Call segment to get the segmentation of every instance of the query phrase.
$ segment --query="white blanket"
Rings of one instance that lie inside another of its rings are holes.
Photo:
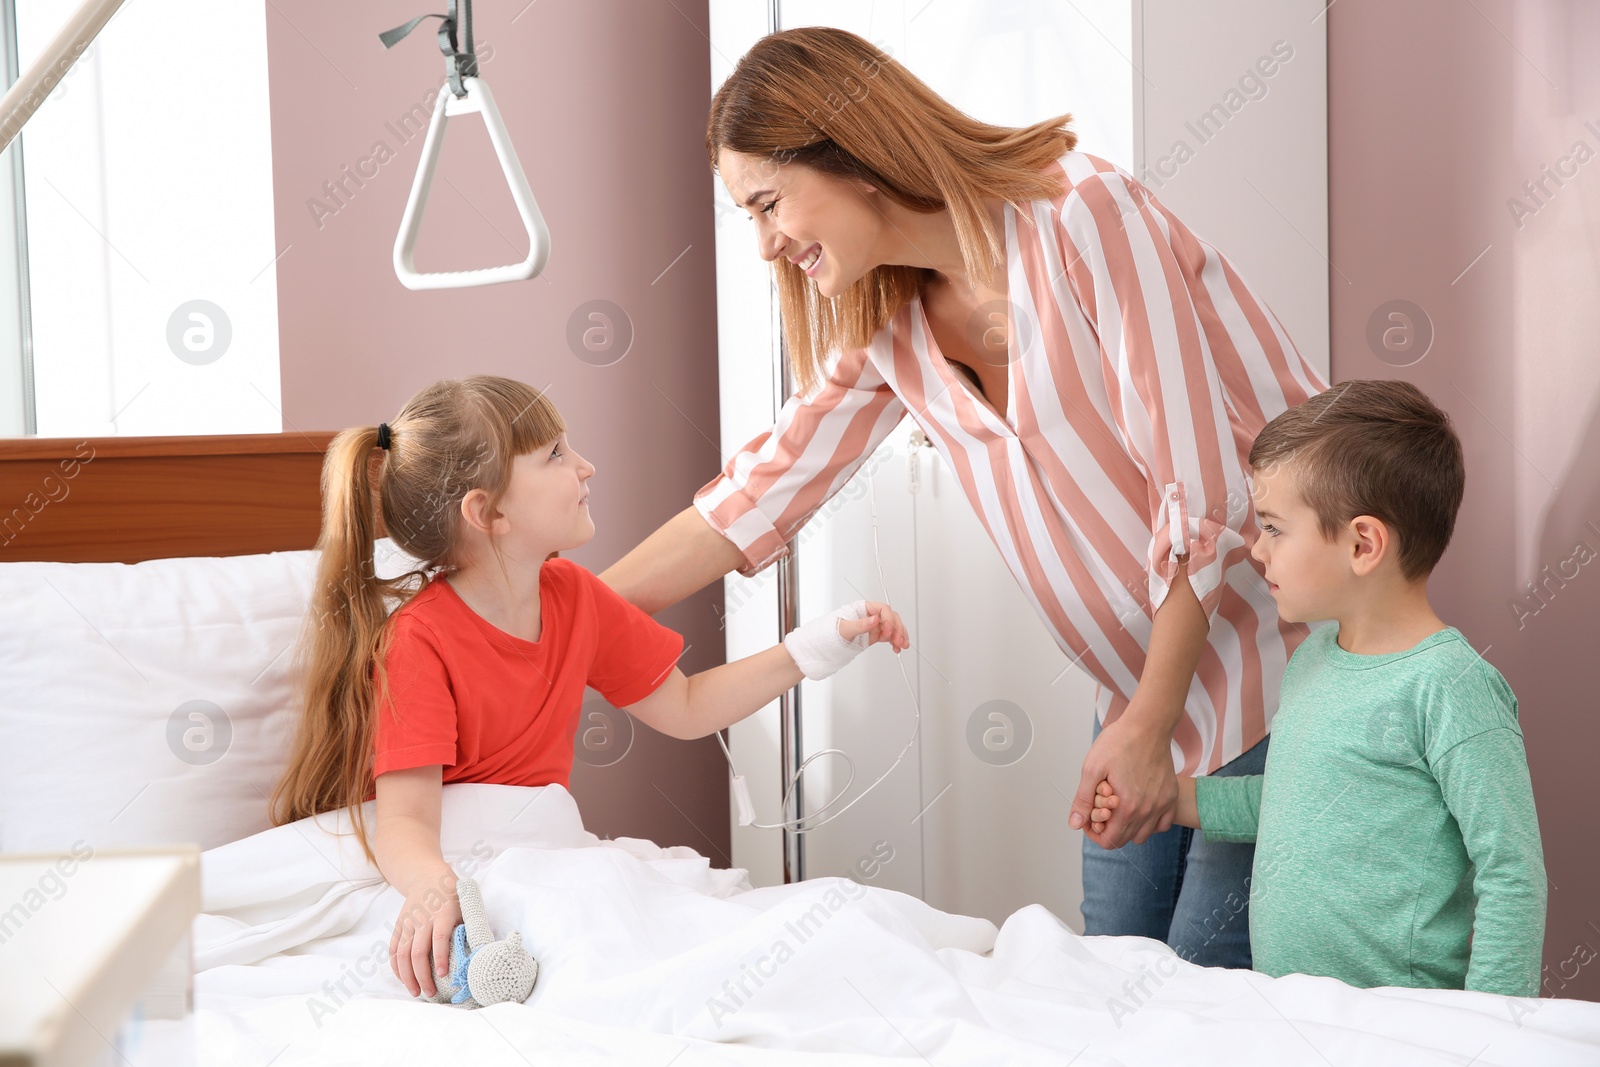
[[[1357,990],[1328,979],[1199,968],[1148,938],[1079,937],[1039,905],[1021,909],[998,930],[986,920],[941,913],[912,897],[832,877],[780,888],[752,889],[740,870],[717,870],[693,851],[634,840],[602,841],[583,830],[576,806],[564,790],[456,784],[445,788],[442,837],[446,857],[459,872],[477,877],[497,937],[518,929],[542,968],[529,1002],[476,1011],[412,1001],[389,970],[386,947],[402,901],[365,859],[352,837],[329,833],[348,824],[331,816],[279,827],[203,854],[204,913],[195,925],[196,1013],[191,1025],[202,1065],[437,1063],[454,1056],[467,1063],[848,1064],[887,1057],[940,1064],[1352,1064],[1594,1065],[1600,1062],[1600,1005],[1450,991]],[[159,1047],[164,1023],[148,1025],[146,1052]]]

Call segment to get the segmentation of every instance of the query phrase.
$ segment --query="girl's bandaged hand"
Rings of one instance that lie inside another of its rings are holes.
[[[872,644],[889,641],[897,652],[910,646],[903,620],[895,611],[883,603],[860,600],[809,622],[784,637],[784,645],[807,679],[818,680],[829,677]]]

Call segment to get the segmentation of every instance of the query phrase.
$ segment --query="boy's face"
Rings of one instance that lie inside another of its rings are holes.
[[[1253,471],[1255,509],[1261,532],[1252,548],[1252,555],[1264,565],[1267,579],[1281,616],[1289,622],[1310,622],[1339,617],[1353,590],[1355,576],[1350,563],[1355,537],[1344,530],[1331,542],[1323,535],[1315,512],[1300,498],[1292,466],[1277,465]]]

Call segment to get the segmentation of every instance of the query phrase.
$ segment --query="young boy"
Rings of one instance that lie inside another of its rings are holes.
[[[1429,604],[1426,580],[1448,544],[1464,487],[1462,450],[1446,416],[1412,385],[1396,381],[1351,381],[1334,387],[1275,418],[1262,429],[1249,455],[1260,534],[1253,548],[1282,616],[1291,621],[1334,620],[1310,633],[1287,666],[1263,775],[1179,779],[1178,823],[1203,830],[1209,840],[1257,842],[1248,909],[1254,968],[1272,976],[1300,973],[1335,977],[1351,985],[1459,988],[1537,997],[1546,906],[1544,861],[1515,698],[1506,682]],[[1116,805],[1115,783],[1101,783],[1091,824],[1103,823]]]

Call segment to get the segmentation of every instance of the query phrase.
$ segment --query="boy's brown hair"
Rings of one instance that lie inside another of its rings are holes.
[[[1403,577],[1412,582],[1431,573],[1448,545],[1465,486],[1463,449],[1447,415],[1411,383],[1391,380],[1353,380],[1337,385],[1272,419],[1256,437],[1248,458],[1253,470],[1290,465],[1299,495],[1317,516],[1323,536],[1331,539],[1347,522],[1362,514],[1382,520],[1396,534]]]

